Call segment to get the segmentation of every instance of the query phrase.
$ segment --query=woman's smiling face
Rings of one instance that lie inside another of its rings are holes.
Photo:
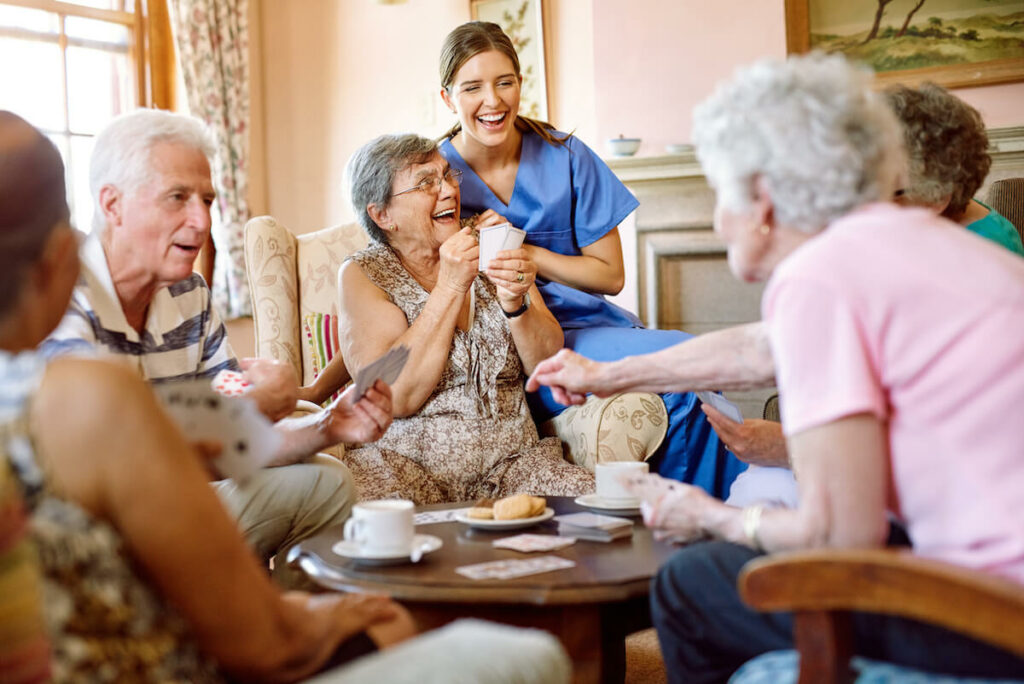
[[[495,146],[505,142],[514,127],[514,122],[518,112],[520,99],[521,77],[516,74],[514,64],[509,57],[497,50],[489,50],[477,54],[468,60],[457,70],[451,88],[442,92],[447,105],[458,114],[464,133],[484,146]]]
[[[392,186],[392,197],[387,208],[388,219],[404,234],[420,235],[429,242],[439,245],[460,229],[460,200],[459,185],[448,163],[439,153],[435,154],[425,162],[411,164],[397,173]]]

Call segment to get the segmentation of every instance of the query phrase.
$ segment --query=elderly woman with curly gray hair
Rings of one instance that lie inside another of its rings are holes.
[[[651,610],[671,682],[723,682],[743,662],[766,651],[792,647],[792,616],[784,613],[756,614],[741,602],[735,584],[742,566],[760,554],[812,548],[869,549],[885,545],[890,515],[905,524],[914,554],[974,569],[1014,588],[1024,587],[1024,474],[1019,425],[1006,417],[1006,408],[1024,403],[1024,260],[927,209],[888,203],[906,167],[899,124],[883,98],[872,91],[870,73],[853,68],[840,56],[814,55],[760,62],[740,71],[695,110],[694,135],[698,157],[718,197],[713,227],[727,245],[730,270],[742,281],[768,281],[762,301],[764,323],[781,397],[782,423],[800,495],[797,509],[733,508],[696,488],[652,475],[631,478],[629,487],[643,499],[644,521],[657,535],[688,543],[661,568],[651,588]],[[853,622],[856,653],[938,672],[998,677],[1024,671],[1020,657],[921,623],[891,616],[855,615]],[[540,364],[530,381],[559,385],[563,394],[661,388],[686,343],[674,349],[607,364],[577,360],[564,351]]]
[[[885,96],[903,125],[908,164],[903,184],[895,193],[898,202],[930,208],[975,233],[1022,255],[1024,250],[1019,232],[1005,217],[973,197],[985,180],[991,165],[991,158],[988,152],[988,138],[983,120],[977,110],[934,83],[926,83],[916,88],[899,85],[886,89]]]
[[[539,438],[523,390],[524,373],[561,347],[564,335],[536,287],[537,267],[525,249],[500,251],[484,273],[479,270],[479,245],[472,228],[461,223],[459,174],[440,154],[434,141],[408,134],[380,136],[356,151],[348,165],[352,204],[372,244],[347,260],[340,271],[339,324],[341,354],[349,367],[361,368],[398,344],[409,347],[408,361],[393,386],[395,420],[381,442],[347,450],[344,457],[363,499],[398,495],[424,504],[517,494],[578,495],[594,491],[593,474],[564,460],[558,438]],[[490,210],[478,216],[475,225],[491,225],[503,219]]]

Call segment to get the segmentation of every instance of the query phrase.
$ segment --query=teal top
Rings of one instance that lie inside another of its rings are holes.
[[[982,218],[967,225],[967,229],[1002,246],[1024,257],[1024,245],[1018,232],[1012,223],[998,212],[978,200],[974,200],[989,210],[989,214]]]

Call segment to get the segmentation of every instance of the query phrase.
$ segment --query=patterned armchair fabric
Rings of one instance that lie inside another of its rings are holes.
[[[250,220],[245,226],[244,243],[249,287],[252,300],[257,356],[277,359],[292,365],[304,385],[314,380],[312,348],[303,338],[303,322],[308,314],[337,314],[337,272],[344,258],[367,245],[367,239],[359,224],[353,223],[296,236],[272,217],[262,216]],[[567,459],[592,470],[597,462],[620,460],[644,460],[652,455],[664,438],[667,428],[667,413],[661,398],[654,394],[629,393],[603,399],[592,397],[582,406],[570,408],[540,427],[541,434],[556,435],[562,439]]]

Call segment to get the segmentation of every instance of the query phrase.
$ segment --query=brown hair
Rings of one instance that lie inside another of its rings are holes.
[[[521,78],[521,70],[518,56],[510,38],[504,33],[500,26],[492,22],[472,21],[459,26],[449,33],[443,44],[440,59],[440,80],[443,87],[450,92],[456,74],[463,64],[476,55],[491,50],[497,50],[509,58],[513,64],[516,76]],[[553,135],[554,127],[548,123],[516,114],[515,127],[521,131],[531,130],[549,144],[564,146],[571,133],[562,138]],[[450,139],[460,132],[462,123],[457,123],[438,140]]]
[[[38,261],[54,227],[70,219],[66,199],[63,161],[53,143],[20,117],[8,111],[0,111],[0,317],[7,315],[18,298],[26,269]]]
[[[934,204],[948,195],[951,200],[942,215],[955,220],[960,217],[983,182],[991,166],[986,129],[978,111],[943,88],[933,83],[925,83],[916,88],[899,85],[885,89],[886,98],[902,124],[909,163],[909,175],[905,195],[910,202]]]

